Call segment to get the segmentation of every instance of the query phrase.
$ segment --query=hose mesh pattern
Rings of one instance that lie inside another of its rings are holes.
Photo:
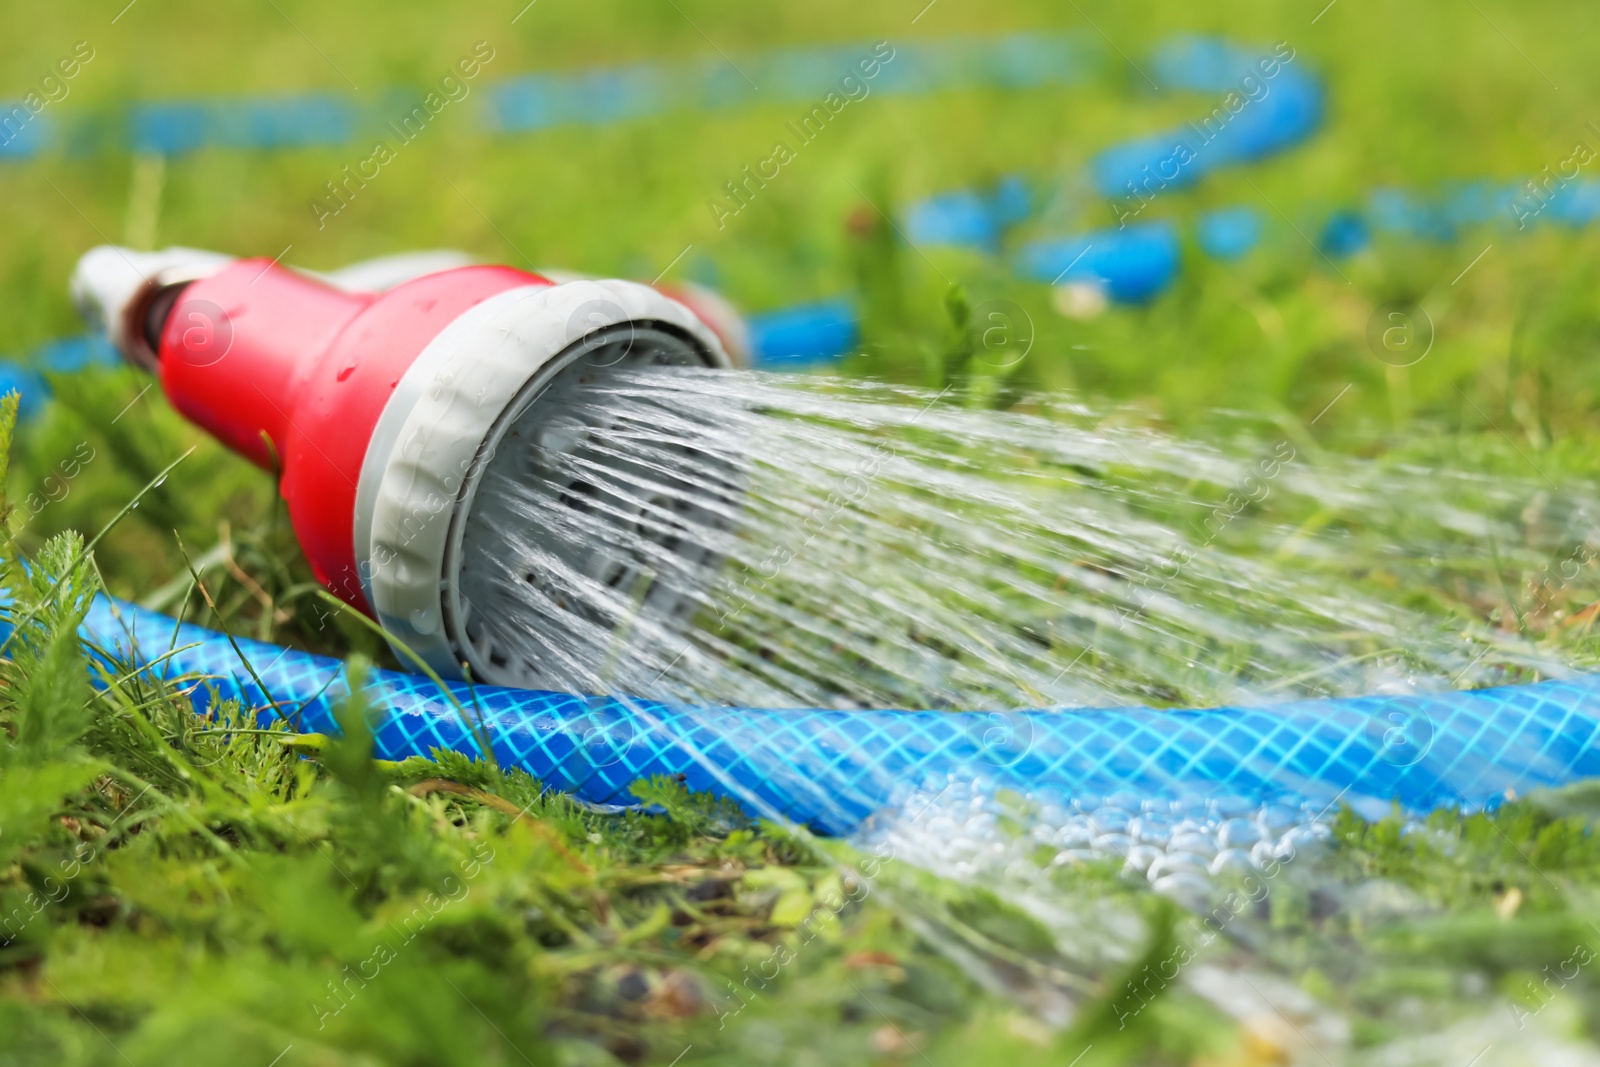
[[[1165,711],[1137,707],[974,713],[718,708],[446,683],[470,715],[480,713],[498,759],[593,804],[629,804],[628,785],[643,776],[683,775],[688,787],[731,797],[759,816],[790,820],[833,835],[854,832],[872,815],[957,782],[974,782],[1081,807],[1129,791],[1151,800],[1236,798],[1253,804],[1342,801],[1379,814],[1394,803],[1416,813],[1444,805],[1492,806],[1507,795],[1600,774],[1600,676],[1464,692],[1297,701],[1268,707]],[[223,635],[101,596],[84,623],[85,640],[128,665],[147,664],[175,646],[194,644],[150,670],[208,679],[196,703],[236,697],[271,720],[270,703]],[[477,745],[458,708],[429,679],[375,669],[368,679],[378,757],[396,760],[445,748],[476,755]],[[307,732],[338,732],[330,709],[348,690],[343,664],[333,659],[240,638],[237,645],[276,702]]]

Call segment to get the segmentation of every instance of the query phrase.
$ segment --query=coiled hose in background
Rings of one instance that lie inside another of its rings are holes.
[[[831,836],[853,833],[874,813],[892,811],[912,794],[964,780],[1083,806],[1119,794],[1135,793],[1147,803],[1225,798],[1256,806],[1280,802],[1325,805],[1338,801],[1381,813],[1393,802],[1414,813],[1445,805],[1490,807],[1508,795],[1600,774],[1600,676],[1474,691],[1296,701],[1268,707],[1162,711],[1136,707],[1005,712],[851,711],[678,706],[611,696],[595,697],[447,683],[450,694],[483,722],[497,758],[591,804],[630,804],[629,785],[652,775],[682,775],[690,788],[732,798],[754,814],[801,824]],[[151,669],[166,676],[205,675],[220,699],[237,698],[269,722],[273,701],[305,732],[338,732],[331,707],[349,692],[343,664],[332,658],[238,638],[239,651],[221,634],[101,595],[82,626],[85,641],[133,665],[147,665],[180,648]],[[477,756],[477,741],[452,697],[423,677],[375,669],[368,679],[378,757],[397,760],[443,748]],[[201,711],[212,697],[202,688],[195,697]],[[269,692],[256,685],[242,655]]]

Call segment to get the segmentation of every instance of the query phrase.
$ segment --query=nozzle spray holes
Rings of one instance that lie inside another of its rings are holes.
[[[1379,760],[1392,766],[1408,768],[1423,759],[1431,748],[1435,734],[1435,726],[1430,716],[1419,710],[1392,710],[1373,714],[1367,721],[1366,732]]]
[[[178,334],[177,356],[189,365],[199,367],[208,366],[221,360],[231,348],[234,336],[231,318],[223,308],[208,300],[196,299],[182,302],[175,315]]]
[[[1435,338],[1434,323],[1426,311],[1416,304],[1403,301],[1391,301],[1381,305],[1374,310],[1367,323],[1367,341],[1369,349],[1383,362],[1393,367],[1409,367],[1421,361],[1430,351]]]
[[[983,302],[973,309],[970,322],[977,341],[974,357],[986,366],[997,370],[1010,368],[1021,362],[1031,350],[1035,337],[1034,323],[1031,317],[1021,306],[1007,299],[994,299]]]

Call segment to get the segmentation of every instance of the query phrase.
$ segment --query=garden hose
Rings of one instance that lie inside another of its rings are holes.
[[[753,814],[838,836],[857,832],[870,817],[963,781],[1090,810],[1110,797],[1132,793],[1147,807],[1221,798],[1248,809],[1276,803],[1324,808],[1343,803],[1376,818],[1396,803],[1412,814],[1443,807],[1484,808],[1525,792],[1600,774],[1600,678],[1590,677],[1460,692],[1304,700],[1269,706],[1162,711],[1138,707],[1001,712],[855,711],[681,706],[617,696],[593,697],[453,682],[439,686],[419,675],[373,669],[365,682],[374,714],[375,756],[393,761],[446,749],[476,756],[486,735],[501,766],[523,769],[546,785],[594,805],[632,805],[631,783],[654,775],[679,776],[688,788],[734,799]],[[202,713],[214,699],[237,699],[267,723],[280,715],[302,732],[337,733],[332,707],[349,692],[345,666],[333,658],[224,635],[103,596],[96,598],[81,630],[86,641],[124,663],[143,665],[167,678],[203,677],[194,699]]]

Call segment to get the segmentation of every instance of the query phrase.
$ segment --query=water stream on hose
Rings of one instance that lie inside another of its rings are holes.
[[[1139,413],[1048,398],[1026,413],[966,409],[956,397],[862,381],[662,368],[601,376],[526,440],[505,440],[515,462],[494,464],[480,490],[502,500],[501,521],[468,532],[462,578],[500,661],[534,663],[546,688],[736,706],[939,709],[1267,704],[1297,697],[1438,691],[1570,675],[1593,662],[1586,640],[1596,501],[1580,490],[1558,495],[1541,481],[1323,452],[1310,426],[1229,417],[1208,443],[1164,433]],[[1126,954],[1136,922],[1069,888],[1075,872],[1105,860],[1202,910],[1226,879],[1277,870],[1327,837],[1328,805],[1264,805],[1216,795],[1158,804],[1141,797],[1003,796],[978,776],[962,782],[914,783],[903,807],[872,821],[856,844],[959,878],[982,881],[1047,925],[1089,973]],[[1022,992],[1043,1016],[1064,1018],[1060,989]]]

